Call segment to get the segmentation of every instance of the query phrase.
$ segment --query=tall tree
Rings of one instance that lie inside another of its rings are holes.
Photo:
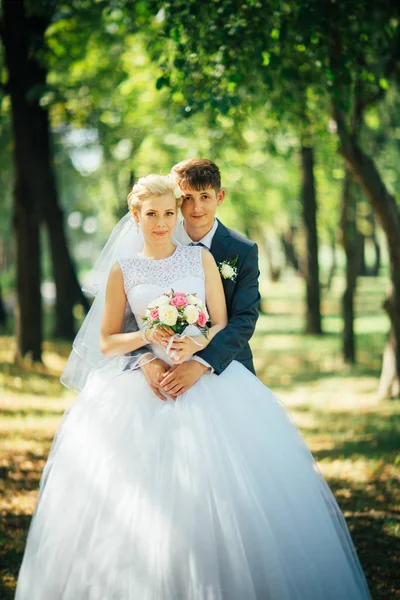
[[[346,283],[342,298],[343,330],[343,357],[345,362],[350,363],[356,362],[356,344],[354,332],[354,298],[359,267],[359,255],[360,251],[359,236],[357,229],[356,209],[357,211],[355,184],[351,173],[347,168],[343,183],[342,202],[340,223],[341,227],[342,242],[346,257],[346,268],[345,275]]]
[[[302,192],[303,220],[305,225],[306,239],[306,262],[305,277],[307,293],[306,296],[306,332],[312,334],[320,334],[322,331],[321,324],[320,301],[319,266],[318,255],[317,211],[316,188],[314,170],[314,157],[312,147],[308,147],[303,143],[301,149],[302,175],[303,173]]]
[[[56,8],[56,2],[43,2],[33,3],[28,0],[6,0],[3,4],[3,15],[1,31],[8,77],[7,89],[10,93],[15,147],[14,157],[15,173],[14,213],[17,279],[17,355],[22,356],[30,352],[35,360],[41,359],[40,254],[39,227],[42,221],[49,232],[50,248],[56,292],[56,316],[55,335],[71,339],[74,335],[73,306],[79,301],[87,311],[89,307],[78,283],[74,266],[71,259],[65,234],[63,212],[59,202],[54,173],[50,118],[48,108],[42,100],[47,89],[46,32],[53,19]]]
[[[355,104],[361,114],[369,107],[382,99],[388,87],[390,79],[397,80],[400,75],[400,9],[397,5],[385,3],[378,6],[372,2],[364,1],[355,6],[347,15],[343,9],[331,4],[329,11],[328,39],[329,43],[329,63],[332,75],[332,108],[340,140],[340,151],[353,175],[370,201],[377,219],[385,233],[389,252],[391,286],[385,305],[391,324],[391,329],[385,352],[380,387],[381,396],[397,396],[400,392],[400,210],[395,198],[385,184],[375,161],[361,145],[358,136],[352,135],[350,118],[352,107],[348,99],[350,92],[355,96]],[[362,33],[354,47],[350,36],[352,31],[354,36],[354,21],[357,17],[362,25],[358,27]],[[360,79],[360,71],[365,74],[364,80]]]
[[[4,0],[1,31],[8,74],[7,88],[11,97],[14,152],[15,185],[14,190],[14,218],[17,300],[16,320],[17,356],[21,357],[29,353],[34,360],[41,360],[42,344],[42,317],[40,287],[40,184],[39,175],[42,170],[41,159],[38,146],[43,135],[43,110],[40,105],[36,85],[43,80],[43,70],[34,53],[36,37],[42,38],[47,26],[45,21],[28,17],[22,0]]]

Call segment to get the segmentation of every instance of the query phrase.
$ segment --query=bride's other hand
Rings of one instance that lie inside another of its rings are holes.
[[[169,352],[171,360],[174,364],[180,364],[197,352],[205,348],[208,344],[208,340],[203,336],[195,336],[194,338],[187,336],[182,338],[176,337],[173,341],[170,348]]]
[[[174,331],[168,327],[163,326],[163,327],[159,326],[152,329],[148,329],[144,332],[146,337],[150,343],[155,343],[159,345],[164,348],[168,345],[169,339],[173,334],[174,336]]]
[[[190,357],[196,352],[196,348],[192,341],[189,337],[186,337],[182,339],[176,338],[174,339],[168,352],[171,360],[174,364],[180,364],[186,360]]]

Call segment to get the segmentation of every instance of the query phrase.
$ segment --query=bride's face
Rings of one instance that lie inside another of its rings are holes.
[[[152,244],[162,245],[166,241],[170,241],[172,233],[175,227],[177,216],[177,212],[176,199],[169,193],[164,195],[151,197],[143,202],[140,211],[134,211],[134,217],[140,224],[145,240]]]

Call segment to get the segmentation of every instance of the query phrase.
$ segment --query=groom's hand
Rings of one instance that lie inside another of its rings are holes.
[[[191,360],[181,364],[172,366],[162,377],[161,387],[168,395],[174,398],[183,394],[195,384],[205,372],[209,370],[207,366],[195,360]]]
[[[156,359],[146,363],[141,366],[141,370],[143,373],[148,384],[152,390],[161,400],[165,401],[167,398],[161,393],[160,388],[160,383],[164,374],[168,372],[170,368],[167,363],[160,359],[156,358]]]

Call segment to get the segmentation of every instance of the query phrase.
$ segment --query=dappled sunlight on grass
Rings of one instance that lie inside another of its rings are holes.
[[[16,578],[21,560],[27,532],[32,513],[35,507],[40,479],[55,432],[65,410],[74,401],[74,395],[61,386],[59,378],[70,349],[70,344],[44,342],[43,364],[32,364],[28,359],[19,364],[14,364],[14,343],[11,337],[2,336],[0,340],[0,519],[1,572],[0,577],[0,599],[6,600],[14,598]]]
[[[0,392],[2,397],[7,397],[9,393],[28,395],[35,395],[41,398],[44,396],[59,396],[64,391],[59,381],[60,375],[69,353],[71,345],[66,342],[55,343],[51,342],[44,342],[43,363],[33,363],[27,359],[15,365],[14,360],[15,349],[13,338],[6,336],[2,336],[0,347]]]
[[[374,480],[393,479],[397,486],[399,482],[398,469],[393,465],[387,465],[381,460],[372,460],[364,458],[353,458],[329,460],[325,459],[320,460],[319,464],[322,472],[327,479],[340,478],[345,485],[346,482],[353,486],[356,484],[364,484],[369,483]],[[385,510],[396,510],[398,503],[394,505],[394,498],[393,503],[384,507]],[[313,450],[313,444],[309,444],[314,454],[319,454]],[[348,490],[348,494],[351,494],[351,490]],[[371,489],[368,485],[367,490]]]
[[[357,392],[356,387],[362,393],[373,384],[377,391],[382,359],[381,356],[386,337],[385,333],[379,330],[368,334],[363,333],[357,335],[358,361],[357,365],[348,365],[343,363],[339,336],[331,334],[320,336],[305,336],[300,334],[276,333],[276,327],[291,327],[284,317],[275,317],[275,330],[268,325],[274,320],[273,316],[261,316],[257,329],[257,333],[251,344],[255,358],[255,364],[257,372],[262,380],[269,386],[275,389],[290,390],[293,386],[298,387],[303,384],[318,385],[323,379],[329,386],[329,381],[336,382],[339,378],[348,380],[352,395]]]

